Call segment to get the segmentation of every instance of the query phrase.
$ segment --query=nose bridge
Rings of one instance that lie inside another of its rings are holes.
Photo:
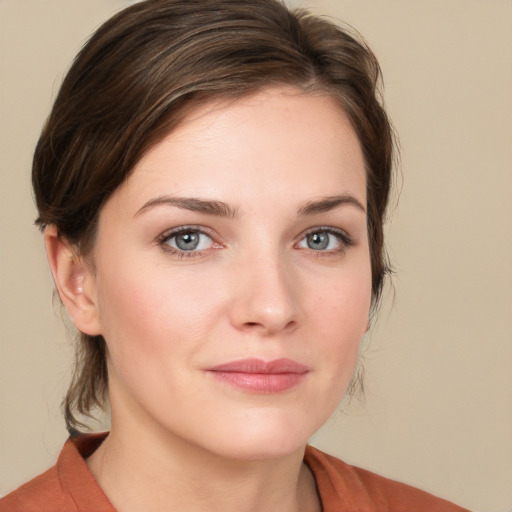
[[[277,246],[270,248],[253,251],[241,259],[237,274],[235,285],[235,294],[232,306],[232,319],[238,328],[257,330],[267,334],[272,334],[296,324],[299,311],[296,290],[297,283],[293,276],[293,269]]]

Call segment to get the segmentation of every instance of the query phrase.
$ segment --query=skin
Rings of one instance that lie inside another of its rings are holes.
[[[366,186],[364,162],[358,139],[340,106],[325,93],[306,94],[291,88],[267,90],[227,105],[215,103],[200,108],[166,138],[145,154],[126,182],[117,189],[100,212],[98,235],[92,254],[82,259],[51,225],[45,234],[48,256],[60,294],[77,328],[89,334],[102,334],[107,341],[112,427],[110,436],[86,463],[116,508],[122,512],[145,510],[192,510],[282,511],[321,510],[313,479],[302,459],[307,440],[329,417],[345,393],[356,365],[361,338],[367,329],[371,295],[371,272],[366,221]],[[253,356],[265,361],[286,357],[308,367],[304,378],[289,390],[265,393],[241,389],[217,378],[208,370],[214,366]],[[199,250],[180,251],[173,231],[186,225],[201,230]],[[311,231],[329,241],[326,249],[312,244]],[[223,202],[222,211],[205,210],[204,201]],[[199,198],[203,203],[189,201],[182,198]]]

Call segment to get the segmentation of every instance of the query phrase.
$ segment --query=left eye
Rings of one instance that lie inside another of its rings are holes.
[[[345,244],[342,235],[328,230],[317,230],[319,231],[310,232],[299,242],[298,247],[302,248],[311,249],[315,251],[333,251],[344,248]]]
[[[164,241],[168,246],[179,251],[199,251],[208,249],[213,245],[213,240],[206,234],[196,230],[185,230],[171,235]]]

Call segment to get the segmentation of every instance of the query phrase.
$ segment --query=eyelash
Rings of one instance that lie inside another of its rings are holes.
[[[192,225],[184,226],[165,232],[157,238],[156,242],[163,250],[176,256],[181,259],[186,258],[202,258],[211,248],[203,250],[191,250],[189,251],[177,249],[169,245],[169,241],[183,233],[191,233],[208,236],[212,241],[212,244],[218,246],[214,248],[222,248],[221,244],[216,243],[213,236],[203,227]],[[316,257],[326,257],[344,253],[347,248],[355,245],[355,241],[346,231],[332,227],[321,226],[312,228],[302,234],[298,243],[304,240],[310,235],[318,233],[326,233],[335,237],[340,243],[340,247],[335,249],[325,250],[317,250],[309,248],[306,249]]]
[[[310,229],[301,235],[299,242],[303,240],[310,235],[317,233],[326,233],[335,237],[340,243],[340,247],[335,249],[327,250],[317,250],[309,248],[309,252],[315,257],[324,257],[335,256],[346,251],[349,248],[355,245],[355,240],[345,231],[341,229],[325,226],[318,226]]]
[[[217,249],[222,246],[216,243],[213,236],[202,226],[187,225],[165,232],[157,238],[156,242],[163,250],[181,259],[186,258],[199,258],[205,255],[209,249],[201,250],[191,250],[189,251],[177,249],[168,244],[169,241],[183,233],[192,233],[209,237],[212,241],[213,245],[218,245]]]

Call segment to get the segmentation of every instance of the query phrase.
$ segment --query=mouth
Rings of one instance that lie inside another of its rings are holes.
[[[290,359],[278,359],[266,362],[260,359],[252,358],[234,361],[212,367],[207,370],[213,377],[222,381],[241,390],[254,393],[268,394],[284,392],[297,386],[301,383],[309,372],[309,368],[297,362]]]

